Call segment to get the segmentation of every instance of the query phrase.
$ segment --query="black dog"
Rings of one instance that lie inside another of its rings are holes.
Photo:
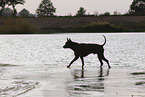
[[[78,59],[80,56],[82,63],[82,70],[84,66],[84,61],[83,57],[84,57],[92,53],[95,54],[99,55],[98,56],[98,58],[101,64],[100,68],[102,68],[103,64],[102,60],[103,60],[108,64],[108,68],[111,68],[110,64],[109,66],[109,62],[104,56],[104,48],[103,47],[106,43],[106,37],[103,35],[105,39],[105,41],[103,45],[94,44],[90,44],[80,43],[74,42],[70,39],[67,38],[67,41],[63,47],[64,48],[69,48],[73,50],[74,52],[75,57],[70,63],[67,67],[68,69],[70,67],[72,63]]]

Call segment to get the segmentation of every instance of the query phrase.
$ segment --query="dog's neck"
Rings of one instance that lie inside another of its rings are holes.
[[[78,50],[78,47],[79,43],[75,42],[72,42],[70,49],[72,49],[74,52],[77,48]]]

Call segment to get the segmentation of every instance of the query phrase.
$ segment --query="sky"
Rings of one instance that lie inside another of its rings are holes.
[[[86,13],[94,14],[94,12],[98,12],[99,14],[107,12],[110,12],[112,15],[114,11],[116,11],[123,14],[127,12],[128,12],[130,6],[133,0],[51,0],[51,1],[56,9],[56,11],[55,15],[68,15],[70,14],[75,15],[79,9],[80,7],[84,7],[86,9]],[[38,7],[42,0],[25,0],[25,4],[23,5],[17,5],[16,7],[18,12],[19,12],[24,8],[26,9],[31,13],[35,14],[35,11]]]

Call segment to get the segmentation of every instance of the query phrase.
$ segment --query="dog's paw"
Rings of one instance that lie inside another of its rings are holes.
[[[70,66],[67,66],[67,68],[70,68]]]
[[[110,69],[112,67],[110,66],[107,68]]]

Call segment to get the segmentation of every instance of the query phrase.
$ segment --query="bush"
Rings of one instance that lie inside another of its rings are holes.
[[[99,16],[110,16],[110,12],[105,12],[104,14],[100,14]]]
[[[24,8],[24,9],[20,11],[22,12],[19,12],[19,16],[24,17],[29,17],[29,11]]]
[[[109,16],[110,14],[110,12],[106,12],[105,11],[104,16]]]
[[[37,27],[33,24],[31,22],[25,21],[20,18],[16,19],[17,18],[9,18],[2,24],[4,25],[0,25],[0,34],[23,34],[36,33],[34,32],[38,31],[38,27]]]

